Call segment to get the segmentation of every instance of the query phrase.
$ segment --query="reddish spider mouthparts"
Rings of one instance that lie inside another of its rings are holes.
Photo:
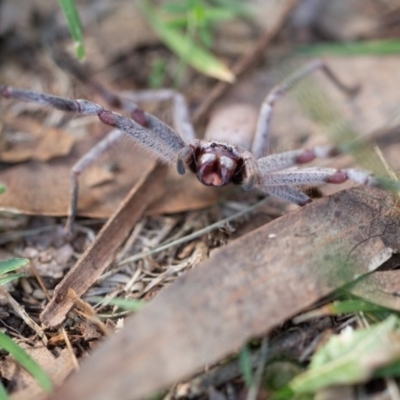
[[[0,85],[0,95],[7,98],[36,103],[62,110],[87,115],[96,115],[101,122],[115,128],[86,155],[75,164],[71,172],[71,204],[67,226],[70,231],[76,210],[78,194],[78,185],[77,176],[106,150],[112,146],[123,134],[127,134],[143,149],[166,164],[175,164],[179,174],[184,174],[187,168],[197,175],[199,181],[208,186],[222,186],[232,183],[241,185],[246,191],[254,188],[302,206],[312,200],[307,195],[293,186],[331,183],[338,184],[350,179],[357,183],[369,185],[378,185],[378,180],[368,171],[353,169],[338,170],[331,168],[299,168],[298,166],[318,158],[332,157],[339,153],[337,149],[331,146],[319,146],[306,150],[301,149],[281,153],[266,155],[269,143],[270,125],[274,104],[301,79],[319,68],[339,89],[352,94],[352,89],[342,84],[328,67],[320,61],[316,61],[290,76],[268,94],[262,104],[251,150],[242,150],[236,146],[215,141],[207,142],[194,139],[193,128],[190,122],[188,108],[182,95],[170,90],[137,93],[137,99],[172,99],[174,103],[174,123],[178,128],[180,134],[154,116],[140,109],[132,100],[133,95],[129,97],[119,97],[113,94],[107,98],[119,99],[123,109],[128,112],[131,118],[110,111],[95,103],[85,100],[76,100]]]
[[[223,186],[233,182],[235,176],[237,183],[242,183],[244,177],[240,176],[242,163],[240,158],[240,154],[230,146],[222,143],[214,142],[202,144],[193,152],[193,157],[189,167],[197,176],[202,183],[208,186]]]

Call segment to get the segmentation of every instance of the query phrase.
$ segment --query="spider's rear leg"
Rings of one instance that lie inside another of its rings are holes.
[[[255,135],[251,151],[256,159],[257,159],[265,155],[268,151],[270,136],[270,127],[274,104],[280,99],[300,81],[317,70],[321,70],[334,85],[340,90],[350,96],[355,95],[360,89],[359,85],[355,86],[346,86],[322,60],[317,60],[310,63],[301,69],[295,72],[271,90],[266,97],[261,106]]]
[[[76,217],[79,192],[79,186],[78,179],[79,175],[98,159],[103,153],[113,147],[120,139],[124,134],[121,130],[113,129],[98,143],[88,152],[77,161],[72,168],[70,174],[70,199],[65,230],[72,235],[73,225]]]

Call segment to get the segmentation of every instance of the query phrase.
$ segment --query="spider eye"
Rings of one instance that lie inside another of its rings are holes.
[[[233,151],[232,147],[228,146],[230,147],[227,148],[228,152],[232,153]]]
[[[210,146],[213,148],[217,147],[217,143],[213,142],[212,142]]]

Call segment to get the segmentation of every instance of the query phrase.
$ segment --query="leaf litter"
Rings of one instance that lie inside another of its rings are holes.
[[[132,244],[134,253],[153,248],[199,229],[232,213],[232,209],[222,206],[194,214],[191,220],[190,214],[162,217],[145,217],[131,233],[124,216],[121,226],[115,209],[146,167],[146,173],[153,178],[138,184],[144,190],[165,192],[153,206],[149,198],[133,196],[132,209],[138,208],[132,220],[138,220],[146,207],[153,216],[163,212],[179,212],[215,204],[221,197],[187,178],[179,181],[168,171],[167,184],[157,186],[155,176],[164,174],[133,151],[129,153],[126,164],[119,164],[123,174],[112,172],[95,183],[90,178],[87,193],[83,183],[82,200],[94,190],[94,194],[82,203],[80,215],[106,217],[114,213],[109,225],[115,224],[115,228],[93,242],[97,227],[83,221],[79,222],[77,240],[67,245],[75,251],[71,258],[79,257],[84,273],[75,267],[71,270],[79,289],[74,294],[79,296],[99,278],[98,284],[90,289],[85,298],[98,294],[111,298],[121,295],[130,298],[155,299],[131,320],[126,320],[122,338],[111,337],[103,347],[83,367],[58,394],[66,398],[75,391],[81,396],[85,393],[81,383],[87,378],[88,399],[96,395],[90,380],[97,376],[97,382],[113,377],[113,381],[101,395],[122,398],[128,393],[119,393],[124,381],[140,397],[188,376],[236,351],[246,340],[265,333],[346,282],[350,282],[380,265],[370,259],[385,261],[397,248],[395,239],[397,214],[391,198],[381,193],[367,190],[367,198],[354,191],[344,192],[331,199],[324,199],[312,207],[321,209],[310,216],[307,209],[298,211],[258,230],[241,236],[222,250],[212,249],[230,242],[231,233],[245,224],[254,227],[262,217],[250,215],[190,242],[157,254],[149,254],[110,274],[101,276],[126,238]],[[70,153],[76,155],[67,163],[57,159],[43,165],[33,161],[23,172],[9,177],[5,174],[11,193],[22,186],[25,191],[3,207],[33,214],[64,215],[67,208],[68,176],[70,167],[80,154],[98,140],[97,128],[90,126],[87,131],[95,136],[87,140],[80,151],[80,143],[75,143]],[[42,315],[45,323],[56,325],[65,318],[67,309],[75,302],[66,290],[71,281],[65,280],[56,290],[53,299],[61,300],[60,304],[48,303]],[[98,336],[90,334],[74,310],[68,319],[70,340],[80,356],[94,344]],[[294,122],[287,124],[287,115],[295,116],[298,112],[284,111],[286,100],[280,106],[283,117],[274,116],[286,126],[275,130],[284,140],[276,143],[281,147],[300,140],[294,136],[309,129]],[[351,226],[328,224],[326,212],[333,209],[342,215],[357,217],[357,212],[367,213]],[[218,364],[213,369],[215,386],[224,385],[242,374],[233,359],[229,364],[235,370],[229,378],[221,379]],[[269,205],[260,208],[259,212],[269,221],[271,212],[277,217],[289,209],[272,200]],[[123,361],[133,380],[129,383],[123,370],[119,378],[107,370],[109,364],[102,361],[115,359],[118,366]],[[66,268],[67,261],[57,262],[60,271],[41,270],[49,287],[53,287],[52,280]],[[128,170],[131,181],[120,190],[120,182],[107,191],[112,183],[109,178],[125,176]],[[344,255],[352,243],[357,243],[353,256],[364,261],[353,265]],[[101,248],[103,253],[99,255],[96,250],[80,257],[87,244],[92,242],[92,248]],[[142,349],[148,363],[138,366],[135,359]],[[252,87],[265,94],[268,88],[253,79]],[[363,61],[337,60],[344,69]],[[198,261],[207,257],[208,252],[212,258],[186,273]],[[118,339],[128,344],[122,354],[118,350]],[[52,258],[45,248],[40,258],[45,262]],[[316,248],[328,249],[328,254],[313,254]],[[395,151],[389,162],[398,170]],[[395,61],[382,59],[382,66],[395,65]],[[387,217],[385,203],[392,207],[393,215]],[[107,309],[108,316],[117,315],[118,308]],[[49,329],[48,334],[55,344],[58,336]],[[62,252],[62,235],[54,246]],[[295,236],[291,231],[297,224],[303,224]],[[145,379],[134,380],[151,367]],[[170,370],[161,372],[157,365],[167,365]],[[259,365],[259,357],[250,360],[253,367]],[[208,385],[197,393],[211,393]],[[263,296],[252,291],[264,287]],[[243,93],[253,99],[252,91],[247,89]],[[329,257],[331,253],[340,254],[339,260]],[[88,341],[78,344],[81,333]],[[253,196],[245,196],[243,201],[255,201]],[[281,267],[279,271],[271,270],[273,263]],[[183,348],[191,343],[186,352],[178,347],[181,341]],[[325,275],[328,265],[333,265],[332,272]],[[137,169],[132,166],[132,156],[137,160]],[[15,205],[15,199],[21,199],[26,203]],[[30,290],[36,290],[37,286],[33,280]],[[365,206],[363,210],[356,210],[360,203]],[[25,87],[30,87],[33,81],[31,77]],[[392,150],[389,142],[384,150]],[[33,303],[43,307],[44,301]],[[164,338],[153,333],[163,332]],[[381,90],[385,82],[380,78]],[[238,203],[239,207],[246,207],[245,203]],[[214,396],[222,393],[215,389]],[[264,261],[266,270],[260,268]],[[335,208],[335,201],[342,206]],[[96,374],[97,368],[105,368]],[[357,76],[356,69],[350,68]]]
[[[86,398],[108,399],[110,395],[125,398],[121,388],[127,385],[135,389],[129,398],[140,398],[197,371],[205,364],[213,363],[233,352],[249,338],[260,335],[337,288],[370,271],[368,267],[370,259],[396,243],[399,227],[390,232],[380,232],[380,227],[372,228],[371,221],[381,221],[383,226],[389,223],[394,203],[386,193],[370,189],[363,191],[357,188],[321,200],[296,212],[290,213],[232,242],[218,251],[199,267],[188,272],[172,285],[162,291],[148,304],[125,323],[125,329],[105,342],[82,367],[79,373],[57,392],[54,398],[69,399],[83,393]],[[118,360],[122,355],[122,344],[125,363],[117,381],[110,376],[109,365],[98,361],[105,358]],[[380,246],[365,246],[364,251],[352,252],[354,246],[376,240],[378,234]],[[99,376],[104,377],[104,385],[98,385],[95,391],[89,381]],[[339,218],[338,211],[347,209],[352,218]],[[335,235],[323,235],[328,226],[335,229]],[[325,217],[323,224],[317,218],[323,210]],[[300,281],[307,291],[298,290]],[[158,343],[154,350],[150,349],[151,344]],[[312,225],[303,221],[315,221]],[[156,332],[164,332],[161,337]],[[156,368],[160,363],[164,367]]]

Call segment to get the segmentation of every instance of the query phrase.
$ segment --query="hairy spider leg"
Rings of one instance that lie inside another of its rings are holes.
[[[261,175],[264,175],[274,171],[281,170],[311,162],[317,158],[321,158],[321,159],[334,157],[340,154],[340,153],[336,147],[331,145],[325,145],[321,146],[316,146],[309,149],[301,149],[293,150],[281,153],[272,154],[257,160],[259,171]]]
[[[130,107],[136,103],[155,101],[158,102],[172,100],[173,123],[175,129],[182,138],[187,142],[189,142],[197,138],[194,129],[194,128],[191,122],[189,109],[185,98],[181,93],[171,89],[159,89],[155,90],[148,90],[133,92],[122,92],[119,98],[123,100],[127,100],[127,105],[123,104],[123,108],[130,112],[131,112]]]
[[[358,92],[360,87],[358,85],[350,87],[344,84],[322,60],[316,60],[306,65],[306,66],[295,72],[275,87],[268,93],[261,106],[255,134],[251,150],[251,152],[257,160],[258,159],[266,155],[269,149],[270,135],[270,128],[274,104],[280,99],[300,81],[312,73],[320,69],[336,87],[345,93],[350,96],[354,95]]]
[[[135,121],[147,127],[151,124],[152,130],[159,133],[159,137],[165,141],[168,146],[177,147],[171,141],[171,136],[179,148],[181,144],[180,138],[176,138],[175,132],[168,130],[166,139],[162,133],[166,131],[163,127],[160,132],[157,128],[159,119],[154,119],[153,115],[144,112],[138,107],[136,103],[151,101],[157,101],[172,100],[173,104],[173,114],[174,126],[186,141],[194,140],[194,130],[190,120],[188,107],[183,95],[173,90],[166,89],[164,90],[141,91],[136,93],[126,92],[122,93],[118,98],[120,107],[124,110],[130,112]],[[94,162],[105,152],[111,149],[125,134],[121,131],[112,130],[92,149],[79,160],[73,167],[71,172],[70,203],[66,228],[68,232],[72,232],[73,221],[76,219],[79,185],[77,177]],[[111,92],[99,84],[102,90],[101,92],[105,99],[109,99],[116,95]]]
[[[73,224],[76,218],[79,193],[79,184],[78,179],[79,175],[98,159],[102,154],[114,146],[121,138],[125,133],[117,129],[113,129],[99,142],[78,160],[73,166],[70,172],[70,199],[65,228],[67,232],[72,233],[73,229]]]
[[[96,115],[103,123],[111,126],[129,135],[142,149],[151,153],[158,159],[167,164],[176,164],[177,154],[186,144],[182,138],[172,129],[154,116],[139,109],[136,105],[132,105],[132,119],[105,109],[101,105],[85,100],[76,100],[27,90],[17,89],[0,84],[0,95],[5,97],[27,102],[33,102],[65,111],[86,115]],[[101,141],[85,156],[80,159],[74,166],[70,178],[71,185],[70,192],[71,205],[68,214],[66,229],[70,233],[76,212],[78,193],[78,183],[77,176],[103,153],[119,140],[120,134],[113,130],[110,135]]]
[[[136,93],[130,92],[124,92],[118,97],[118,103],[121,108],[137,118],[136,122],[140,122],[147,126],[154,116],[145,112],[145,120],[140,120],[138,115],[142,112],[136,103],[151,101],[157,101],[172,100],[173,116],[174,125],[180,136],[189,142],[195,138],[194,130],[190,120],[189,110],[184,96],[178,92],[168,89],[141,91]],[[73,222],[76,218],[78,197],[79,190],[77,177],[94,162],[105,152],[111,149],[125,134],[123,132],[114,129],[107,134],[97,145],[76,162],[71,171],[70,188],[70,203],[66,228],[68,232],[72,232]],[[106,100],[113,99],[115,104],[115,95],[101,84],[97,84],[101,89],[100,93]],[[179,138],[177,142],[179,146]]]
[[[329,183],[336,184],[341,184],[348,180],[354,181],[356,183],[376,187],[380,186],[376,177],[369,171],[354,169],[341,169],[312,167],[301,169],[294,168],[268,173],[260,176],[257,188],[265,192],[287,200],[302,206],[312,201],[306,194],[305,194],[292,187],[292,185],[316,185]]]
[[[195,139],[196,137],[191,120],[188,106],[185,97],[179,92],[172,89],[161,89],[138,91],[128,91],[117,93],[109,89],[91,75],[82,64],[79,63],[67,53],[54,48],[52,48],[52,56],[60,68],[64,70],[89,87],[101,96],[111,108],[119,108],[131,113],[139,108],[136,103],[154,101],[164,101],[171,100],[172,104],[174,128],[184,140],[188,142]]]
[[[265,187],[257,186],[257,188],[263,191],[263,192],[298,205],[303,206],[311,202],[312,202],[311,198],[303,192],[291,186],[287,185],[281,185],[279,186],[271,186]]]

